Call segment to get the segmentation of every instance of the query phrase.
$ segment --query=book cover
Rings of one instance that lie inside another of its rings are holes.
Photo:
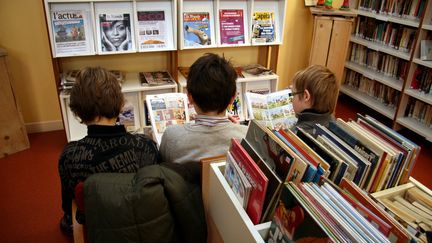
[[[152,72],[139,72],[139,79],[142,86],[155,86],[162,85],[173,84],[175,83],[169,72],[165,71],[156,71]]]
[[[163,93],[165,94],[149,95],[146,96],[146,102],[149,113],[154,138],[157,143],[160,144],[163,133],[168,126],[175,124],[183,124],[189,122],[189,116],[187,106],[187,98],[186,94],[182,93]]]
[[[98,19],[99,26],[100,32],[100,38],[99,43],[102,52],[120,52],[129,51],[133,49],[132,41],[131,22],[131,18],[129,13],[107,13],[105,14],[99,14]]]
[[[331,241],[327,234],[323,229],[323,225],[315,214],[313,214],[305,199],[295,187],[294,183],[288,183],[283,186],[278,204],[269,231],[267,242],[327,242]]]
[[[211,35],[210,16],[209,12],[183,12],[183,22],[184,42],[184,46],[189,47],[197,47],[204,46],[212,44]]]
[[[224,176],[232,190],[242,206],[246,208],[252,186],[239,166],[229,150],[227,153],[225,170],[224,172]]]
[[[255,119],[264,125],[272,129],[278,130],[282,129],[285,130],[291,128],[297,121],[294,110],[292,104],[292,97],[290,89],[287,89],[264,95],[262,94],[247,92],[245,93],[248,112],[250,118]]]
[[[167,25],[165,15],[165,11],[161,10],[156,11],[137,11],[138,25],[138,34],[139,48],[140,50],[157,49],[166,48],[168,40],[167,31],[169,31]]]
[[[275,27],[274,12],[262,11],[258,11],[253,13],[252,22],[252,43],[267,43],[274,42],[275,40]]]
[[[53,41],[56,55],[67,55],[69,54],[74,55],[85,54],[91,52],[93,48],[92,44],[93,40],[92,36],[86,34],[88,27],[89,23],[85,14],[85,11],[81,10],[72,10],[66,11],[51,11],[52,22],[51,24],[54,37]]]
[[[243,9],[220,9],[219,12],[220,34],[220,38],[221,44],[245,44],[244,24],[244,20]]]
[[[231,144],[229,150],[233,156],[238,165],[248,179],[252,187],[246,209],[247,213],[254,224],[258,224],[260,222],[264,204],[268,183],[268,179],[249,155],[241,145],[239,141],[235,139],[231,139]]]

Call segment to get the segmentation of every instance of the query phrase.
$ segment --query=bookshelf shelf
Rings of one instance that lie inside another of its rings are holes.
[[[364,76],[372,80],[374,80],[384,84],[395,89],[399,91],[402,91],[403,82],[401,80],[391,77],[387,76],[382,73],[378,72],[363,65],[360,65],[354,62],[348,61],[345,63],[345,67],[352,70],[362,74]]]
[[[369,107],[375,110],[381,114],[391,119],[393,119],[395,115],[395,109],[388,106],[379,101],[375,98],[366,94],[346,85],[342,85],[340,89],[341,92],[355,99]]]
[[[346,94],[386,116],[391,120],[393,129],[398,129],[405,127],[422,136],[428,137],[430,121],[432,114],[432,98],[430,88],[424,78],[432,71],[432,61],[424,61],[420,59],[420,41],[429,39],[432,32],[432,1],[416,1],[414,5],[403,5],[403,17],[397,17],[391,13],[385,13],[388,1],[383,0],[379,6],[367,0],[359,0],[354,3],[358,6],[355,11],[358,15],[355,28],[350,39],[350,51],[346,58],[343,84],[341,92]],[[368,89],[369,93],[378,95],[382,97],[391,97],[392,104],[396,104],[393,109],[378,101],[379,99],[368,96],[353,88],[350,84]],[[389,70],[395,78],[383,75],[383,70]],[[362,63],[372,66],[380,71],[370,68]],[[378,82],[382,85],[377,87],[374,81]],[[384,89],[384,96],[378,90]],[[425,8],[419,6],[426,3]],[[397,91],[396,95],[393,90]],[[396,23],[391,25],[388,23]]]

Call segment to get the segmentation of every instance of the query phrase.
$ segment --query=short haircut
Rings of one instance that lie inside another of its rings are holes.
[[[311,96],[312,104],[312,108],[321,113],[328,112],[333,113],[334,109],[335,111],[336,102],[339,90],[339,84],[334,73],[326,67],[319,65],[312,65],[305,69],[297,72],[294,76],[293,83],[295,91],[299,91],[308,90]],[[303,98],[303,94],[298,94],[301,99]]]
[[[236,92],[236,83],[237,75],[235,70],[231,63],[223,57],[211,53],[207,53],[195,61],[191,67],[187,79],[187,91],[192,97],[196,105],[204,112],[216,111],[219,113],[223,112],[229,105]]]
[[[76,78],[76,82],[70,92],[70,103],[69,105],[72,112],[81,119],[81,122],[86,124],[94,121],[96,117],[117,118],[124,103],[124,97],[119,83],[113,74],[106,70],[100,67],[86,67],[79,72]]]

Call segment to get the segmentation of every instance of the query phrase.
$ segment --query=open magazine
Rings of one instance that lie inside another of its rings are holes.
[[[281,129],[288,129],[294,125],[297,121],[294,110],[293,110],[291,90],[289,89],[285,89],[277,92],[266,94],[260,94],[248,92],[245,93],[248,112],[250,119],[255,119],[269,128],[278,130]]]
[[[149,95],[146,96],[146,102],[153,132],[153,136],[156,142],[160,144],[163,133],[168,126],[175,124],[183,124],[189,122],[188,105],[187,95],[183,93],[163,93],[165,94]]]

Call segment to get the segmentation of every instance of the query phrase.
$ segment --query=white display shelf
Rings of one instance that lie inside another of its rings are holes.
[[[431,141],[432,143],[432,128],[427,126],[423,123],[420,122],[413,118],[407,117],[401,117],[396,119],[397,123],[411,130],[424,137],[429,141]]]
[[[430,68],[432,68],[432,61],[424,61],[418,58],[413,58],[413,62],[420,65]]]
[[[395,115],[395,109],[384,104],[373,97],[370,96],[353,88],[348,86],[349,85],[342,85],[339,91],[351,97],[383,115],[393,120]]]
[[[405,90],[405,93],[409,95],[430,105],[432,105],[432,94],[426,94],[417,90],[409,88]]]
[[[369,11],[363,10],[355,10],[355,12],[359,15],[368,17],[387,22],[391,22],[400,24],[417,28],[419,27],[419,21],[414,19],[404,18],[388,15],[381,14],[377,14]]]
[[[244,243],[255,242],[264,242],[271,224],[270,222],[254,225],[225,179],[222,173],[226,162],[221,162],[219,163],[214,163],[210,165],[209,182],[208,212],[213,220],[224,242],[240,242]]]
[[[352,35],[350,40],[355,43],[358,44],[365,46],[370,49],[381,52],[389,54],[400,58],[409,61],[410,57],[410,53],[397,50],[391,47],[378,43],[366,40],[362,38]]]
[[[348,61],[345,63],[345,67],[352,70],[362,74],[364,76],[372,80],[378,81],[379,82],[399,91],[402,91],[403,82],[401,80],[385,75],[382,73],[378,72],[363,65],[360,65],[354,62]]]

